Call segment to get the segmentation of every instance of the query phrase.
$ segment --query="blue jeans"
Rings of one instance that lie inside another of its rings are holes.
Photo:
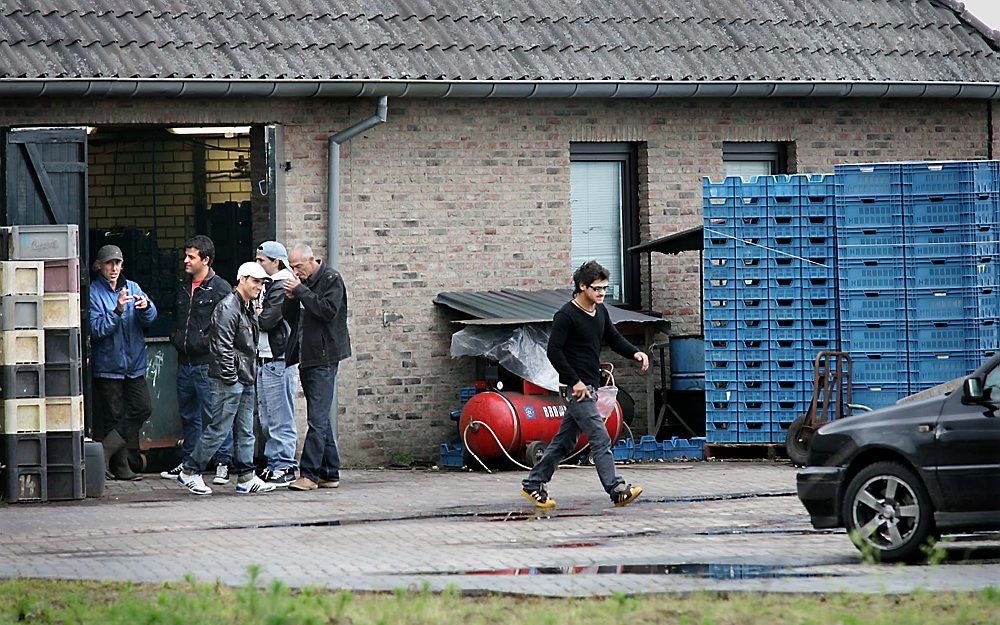
[[[294,412],[294,394],[297,383],[297,367],[293,365],[287,368],[283,360],[275,360],[261,365],[257,371],[258,411],[262,431],[267,435],[264,451],[267,461],[267,468],[271,470],[294,469],[297,465],[295,458],[297,439],[297,430]]]
[[[208,375],[208,364],[196,365],[178,363],[177,376],[177,384],[178,404],[183,433],[182,455],[186,458],[192,454],[196,444],[201,437],[205,426],[211,419],[212,395],[212,382]],[[230,430],[211,464],[231,464],[232,459],[233,437]]]
[[[190,471],[201,471],[205,470],[226,438],[235,436],[235,458],[234,471],[241,476],[254,472],[253,457],[255,440],[253,430],[253,421],[255,390],[253,385],[245,385],[239,381],[229,386],[218,379],[211,379],[213,400],[211,416],[193,451],[184,461],[184,468]]]
[[[599,478],[606,492],[610,494],[616,487],[625,482],[615,469],[611,440],[603,420],[598,411],[594,397],[578,401],[569,401],[558,432],[546,448],[542,458],[532,469],[521,484],[527,489],[536,489],[549,481],[561,461],[566,458],[576,445],[581,432],[587,436]]]
[[[307,421],[308,427],[300,463],[300,474],[316,482],[322,480],[339,480],[340,459],[338,446],[331,421],[331,411],[338,368],[337,363],[305,368],[300,367],[300,377],[307,404]]]

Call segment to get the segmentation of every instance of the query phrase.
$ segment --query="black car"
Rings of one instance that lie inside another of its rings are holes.
[[[1000,528],[1000,354],[964,379],[962,385],[950,393],[898,404],[829,423],[818,430],[810,442],[807,466],[797,474],[797,492],[815,528],[845,527],[856,546],[884,562],[919,559],[927,544],[943,533],[992,530]]]

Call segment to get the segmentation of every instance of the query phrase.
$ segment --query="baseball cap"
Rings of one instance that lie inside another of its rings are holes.
[[[285,267],[289,267],[287,251],[284,245],[276,241],[264,241],[256,250],[269,258],[281,261]]]
[[[117,246],[108,244],[101,247],[98,251],[96,258],[96,262],[104,263],[113,260],[123,261],[123,257],[121,249]]]
[[[269,277],[265,270],[257,262],[245,262],[238,268],[237,279],[238,280],[245,276],[260,279],[269,279]]]

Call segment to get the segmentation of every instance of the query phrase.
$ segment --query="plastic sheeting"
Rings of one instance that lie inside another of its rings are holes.
[[[558,392],[559,383],[558,374],[547,358],[546,349],[550,332],[550,324],[528,324],[512,327],[470,326],[454,334],[451,343],[451,357],[472,356],[484,356],[496,361],[502,366],[513,373],[543,388]]]

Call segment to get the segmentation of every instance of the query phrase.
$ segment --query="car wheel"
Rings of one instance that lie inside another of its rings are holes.
[[[869,554],[877,561],[889,562],[914,560],[921,555],[921,549],[933,535],[933,511],[927,490],[917,475],[910,469],[897,462],[886,461],[873,464],[861,470],[850,482],[843,501],[843,519],[851,539],[862,553]]]

